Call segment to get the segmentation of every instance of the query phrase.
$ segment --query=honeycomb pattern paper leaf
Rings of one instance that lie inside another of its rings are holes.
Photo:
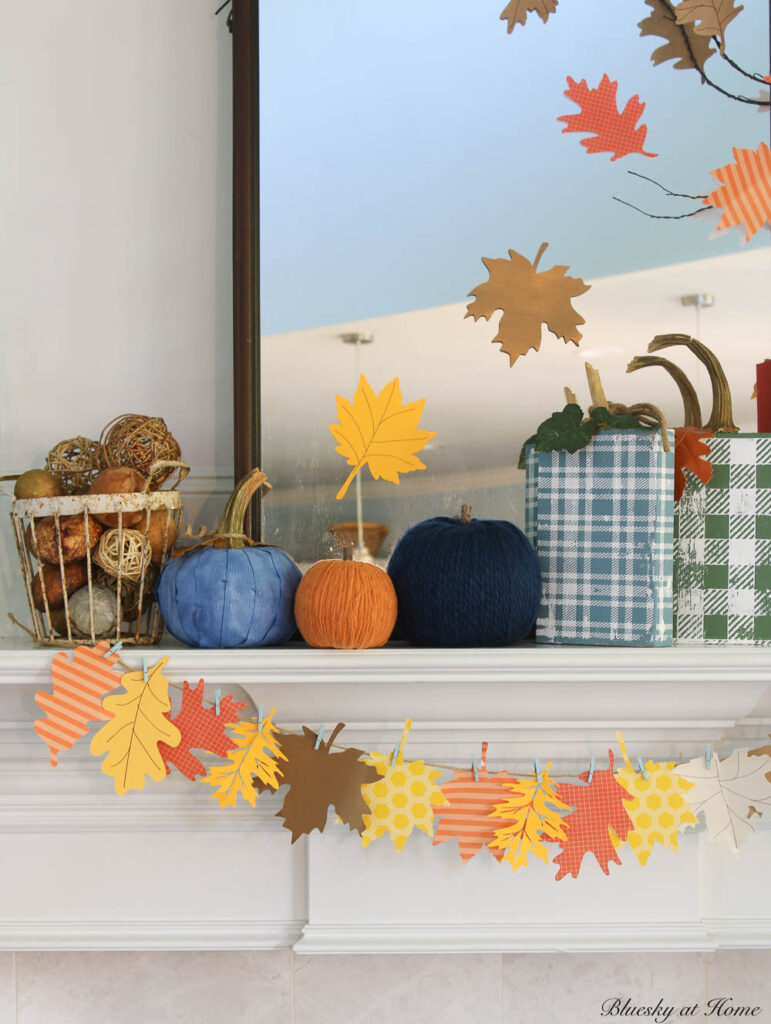
[[[500,15],[500,20],[507,20],[507,33],[511,33],[517,24],[525,25],[528,13],[536,13],[544,24],[548,19],[549,15],[555,13],[559,0],[510,0]]]
[[[609,874],[610,861],[620,864],[611,836],[611,829],[623,843],[633,826],[623,801],[629,794],[615,779],[613,770],[614,760],[613,750],[609,750],[609,768],[594,771],[591,783],[588,782],[589,772],[582,773],[579,777],[585,785],[562,783],[557,786],[557,795],[562,802],[574,809],[563,819],[567,832],[567,838],[560,841],[561,851],[554,859],[554,863],[559,865],[559,871],[555,877],[558,881],[569,874],[577,878],[585,853],[593,853],[604,874]]]
[[[710,38],[697,34],[691,24],[678,23],[675,13],[668,0],[644,0],[651,9],[651,13],[638,24],[641,37],[650,36],[658,36],[666,40],[665,44],[654,50],[650,58],[654,66],[670,60],[675,61],[674,69],[702,69],[706,60],[716,52],[710,44]]]
[[[705,485],[713,476],[713,468],[709,460],[711,450],[705,439],[713,437],[713,431],[690,427],[676,428],[675,437],[675,500],[679,501],[685,489],[686,483],[685,470],[691,471]]]
[[[756,150],[733,148],[734,163],[728,164],[711,172],[723,184],[704,199],[702,204],[725,209],[717,227],[717,231],[744,223],[746,240],[750,239],[765,225],[771,221],[771,148],[763,141]]]
[[[725,52],[725,28],[744,9],[742,5],[736,6],[735,0],[682,0],[675,8],[678,24],[693,23],[695,33],[701,36],[711,37],[715,36],[719,38],[721,54]]]
[[[577,327],[585,321],[573,308],[570,300],[588,291],[590,287],[580,279],[565,276],[567,266],[556,266],[539,273],[537,267],[548,243],[542,243],[533,263],[513,250],[509,250],[509,259],[481,259],[489,272],[489,281],[478,286],[468,293],[475,296],[475,300],[468,304],[466,317],[489,319],[498,310],[502,311],[498,332],[492,343],[500,343],[502,351],[509,356],[511,366],[531,349],[539,350],[543,323],[557,337],[577,345],[582,336]]]
[[[293,844],[300,836],[315,830],[324,831],[330,806],[334,807],[340,820],[353,831],[361,832],[364,827],[363,816],[367,809],[363,796],[364,786],[377,778],[377,771],[360,760],[364,752],[355,748],[348,748],[334,753],[331,748],[337,735],[345,726],[339,722],[327,741],[322,741],[316,747],[317,733],[304,726],[302,735],[287,734],[282,737],[282,747],[288,759],[283,782],[290,786],[278,816],[284,818],[284,827],[291,831]]]
[[[506,820],[505,826],[497,829],[494,841],[490,845],[491,850],[504,850],[503,858],[514,870],[527,866],[530,853],[547,863],[549,858],[545,842],[566,841],[567,835],[563,814],[572,809],[560,799],[555,785],[549,776],[549,763],[538,778],[514,780],[506,785],[509,795],[506,801],[496,806],[495,815]]]
[[[486,764],[486,753],[487,743],[483,743],[483,754],[476,778],[472,770],[456,770],[452,779],[440,787],[447,802],[435,810],[436,830],[433,846],[457,837],[459,854],[464,865],[495,838],[496,829],[504,827],[509,823],[494,815],[495,804],[505,800],[509,793],[504,784],[515,781],[505,770],[489,776]],[[503,849],[490,850],[499,862],[503,856]],[[418,782],[417,793],[421,792]]]
[[[634,153],[652,158],[658,154],[645,152],[643,148],[647,133],[647,126],[636,124],[646,107],[636,95],[630,98],[621,113],[617,107],[617,82],[612,80],[604,73],[598,87],[590,88],[584,78],[579,82],[567,76],[568,88],[564,94],[582,108],[580,113],[560,116],[557,120],[566,123],[561,132],[592,132],[592,137],[579,140],[589,153],[610,152],[612,161]]]
[[[277,789],[282,772],[278,764],[279,760],[287,761],[287,756],[283,751],[284,739],[279,743],[276,727],[273,722],[274,709],[260,723],[258,719],[236,723],[229,727],[232,737],[225,755],[228,763],[211,766],[201,782],[215,786],[212,796],[218,799],[221,808],[235,807],[239,795],[255,808],[258,793],[263,790],[255,784],[255,779],[266,788]]]
[[[377,397],[363,374],[352,402],[336,395],[338,422],[328,428],[339,445],[334,450],[344,457],[349,465],[354,467],[336,496],[338,500],[343,498],[356,474],[367,464],[374,479],[384,479],[399,485],[399,474],[427,468],[416,455],[436,434],[418,427],[426,399],[403,404],[398,377],[385,386]]]
[[[102,698],[120,685],[121,675],[112,669],[119,657],[119,653],[105,654],[110,648],[110,641],[101,641],[92,648],[81,646],[75,648],[71,663],[66,651],[61,651],[54,655],[51,665],[52,692],[38,691],[35,695],[36,704],[47,714],[34,722],[34,728],[49,747],[52,765],[57,766],[59,751],[71,749],[75,742],[87,733],[90,721],[108,721],[112,715],[102,707]]]
[[[169,683],[162,671],[169,659],[165,657],[147,670],[147,682],[141,670],[124,674],[121,680],[125,692],[104,698],[103,707],[113,717],[94,736],[91,743],[91,753],[96,757],[106,754],[102,764],[102,771],[113,778],[116,792],[122,794],[132,789],[143,790],[146,777],[156,782],[166,778],[166,766],[157,746],[162,741],[171,746],[179,744],[180,730],[164,716],[171,709],[168,694]]]
[[[722,761],[716,756],[711,757],[709,767],[703,755],[677,767],[677,773],[694,784],[689,792],[688,801],[694,814],[704,813],[710,839],[735,850],[757,829],[748,818],[750,806],[754,806],[757,812],[771,810],[771,784],[765,776],[771,765],[771,757],[750,755],[747,749],[741,748],[734,751]]]
[[[200,680],[196,687],[192,688],[184,680],[181,707],[177,715],[172,719],[170,713],[165,714],[180,731],[181,739],[175,748],[163,742],[159,743],[159,751],[165,763],[167,775],[173,766],[192,781],[206,774],[207,769],[199,759],[191,753],[193,749],[201,749],[221,757],[226,757],[233,742],[225,730],[228,725],[237,723],[239,712],[247,707],[247,703],[235,702],[230,695],[225,696],[220,703],[219,716],[214,707],[203,707],[204,681]]]
[[[646,865],[655,843],[659,843],[674,852],[678,852],[678,832],[698,823],[690,807],[686,794],[692,789],[694,784],[674,771],[675,762],[654,762],[649,760],[645,766],[647,778],[630,766],[622,768],[616,773],[616,779],[630,795],[623,801],[634,827],[627,834],[626,840],[641,865]],[[622,845],[613,832],[614,846]]]
[[[376,781],[364,787],[363,792],[369,811],[364,816],[365,829],[362,834],[363,847],[388,832],[397,850],[401,850],[415,827],[432,837],[434,828],[434,808],[447,804],[447,798],[436,783],[442,773],[440,769],[433,769],[420,760],[404,762],[404,743],[411,724],[408,720],[395,760],[391,755],[372,752],[367,760],[381,777]]]

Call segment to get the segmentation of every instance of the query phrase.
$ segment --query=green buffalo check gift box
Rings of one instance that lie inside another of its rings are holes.
[[[706,486],[691,476],[676,510],[674,562],[674,630],[677,643],[771,645],[771,434],[719,434],[705,440],[711,450],[712,476]]]

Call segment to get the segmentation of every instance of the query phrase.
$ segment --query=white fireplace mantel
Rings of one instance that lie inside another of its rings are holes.
[[[298,952],[541,949],[708,949],[720,946],[771,945],[771,894],[766,880],[771,834],[764,823],[737,856],[709,842],[703,826],[683,834],[679,856],[658,849],[642,869],[626,848],[607,879],[589,856],[578,880],[553,881],[554,866],[540,863],[515,873],[485,852],[463,867],[453,842],[434,848],[429,837],[416,833],[399,854],[385,837],[362,851],[357,837],[331,819],[325,831],[292,844],[278,817],[281,795],[221,811],[207,787],[174,774],[163,784],[118,798],[83,740],[53,768],[31,724],[39,714],[33,693],[50,685],[48,667],[54,651],[20,640],[0,650],[0,841],[5,869],[0,875],[0,946],[4,948],[295,948]],[[771,729],[771,651],[759,648],[713,647],[642,649],[523,646],[509,649],[423,650],[399,646],[363,652],[315,651],[301,645],[249,651],[205,651],[170,645],[154,649],[124,648],[122,659],[132,668],[168,655],[166,674],[173,684],[204,678],[209,689],[245,696],[289,727],[347,724],[340,741],[366,749],[392,748],[408,716],[413,720],[407,755],[447,765],[467,766],[487,739],[489,767],[531,772],[534,757],[563,775],[585,770],[592,755],[602,767],[620,729],[631,757],[684,760],[711,748],[718,756],[739,745],[762,745]]]

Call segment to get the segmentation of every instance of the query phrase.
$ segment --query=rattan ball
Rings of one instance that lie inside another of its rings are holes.
[[[149,476],[149,470],[153,463],[160,460],[179,461],[181,453],[180,447],[162,418],[133,414],[125,414],[113,420],[103,429],[100,439],[102,464],[107,467],[122,466],[133,468],[144,476]],[[165,468],[152,479],[151,488],[156,489],[173,474],[174,468]]]
[[[64,440],[51,449],[46,458],[45,469],[54,476],[64,494],[82,494],[87,492],[91,482],[100,469],[100,443],[79,436],[74,438]]]
[[[126,530],[110,529],[103,534],[93,561],[112,576],[133,581],[139,581],[150,562],[152,552],[150,544],[142,533],[136,530]]]

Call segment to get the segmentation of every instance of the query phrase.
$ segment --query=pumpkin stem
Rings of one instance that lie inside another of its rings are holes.
[[[725,374],[719,361],[713,352],[696,339],[682,334],[668,334],[654,337],[648,347],[648,352],[656,352],[663,348],[681,345],[689,348],[706,367],[712,384],[713,404],[711,415],[705,427],[714,432],[738,433],[738,427],[733,423],[731,393]]]
[[[674,380],[680,391],[684,406],[684,427],[690,427],[701,428],[702,424],[701,410],[697,395],[689,379],[681,368],[663,357],[651,356],[635,356],[628,365],[626,372],[630,373],[640,369],[652,366],[658,366],[664,368]]]
[[[266,476],[257,466],[256,467],[243,477],[229,498],[219,529],[219,533],[226,535],[232,534],[243,535],[245,515],[252,497],[260,488],[271,489]],[[232,537],[227,544],[231,548],[239,548],[245,546],[244,540],[239,537]]]
[[[471,520],[471,504],[462,504],[461,509],[461,513],[460,518],[463,523],[468,524]]]

